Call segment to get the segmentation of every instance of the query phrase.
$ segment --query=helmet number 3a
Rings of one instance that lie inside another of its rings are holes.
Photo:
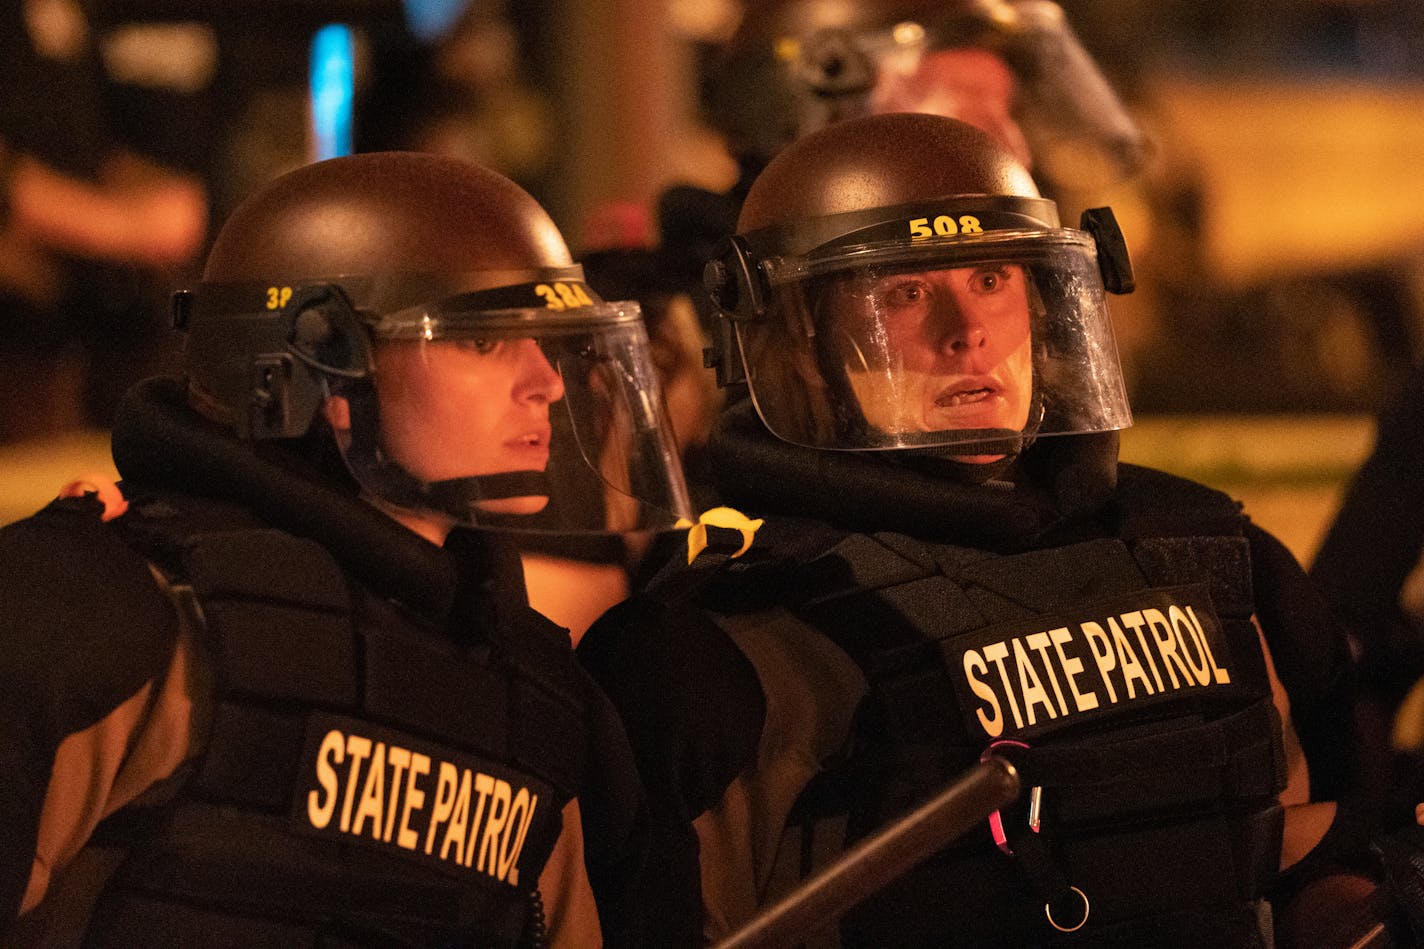
[[[535,293],[545,301],[546,308],[557,310],[563,310],[569,308],[592,306],[592,301],[587,292],[581,284],[570,284],[560,282],[551,284],[540,284],[535,287]]]
[[[940,215],[932,219],[925,217],[911,219],[908,223],[911,240],[922,240],[937,236],[954,236],[958,234],[981,233],[983,229],[979,219],[971,215],[963,215],[957,218],[947,215]]]

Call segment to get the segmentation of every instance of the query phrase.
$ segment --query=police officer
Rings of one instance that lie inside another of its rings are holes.
[[[958,120],[907,112],[845,120],[788,145],[753,183],[729,247],[707,273],[729,340],[718,368],[724,382],[745,381],[751,397],[724,412],[710,446],[722,497],[752,520],[723,544],[660,571],[644,595],[614,609],[587,634],[579,653],[621,707],[654,802],[662,905],[683,913],[686,938],[723,935],[856,839],[908,810],[989,752],[1010,757],[1029,791],[1022,803],[867,899],[844,918],[840,936],[852,945],[1265,945],[1272,936],[1267,903],[1355,865],[1367,835],[1358,811],[1329,802],[1346,788],[1348,651],[1295,560],[1226,495],[1169,474],[1117,462],[1117,431],[1131,424],[1104,296],[1132,288],[1122,237],[1107,209],[1084,215],[1083,229],[1064,227],[1023,166],[982,132]]]
[[[527,607],[517,557],[502,541],[502,529],[624,530],[671,522],[685,504],[636,305],[603,303],[585,284],[553,222],[530,196],[498,173],[430,154],[378,153],[336,159],[294,170],[245,199],[219,232],[199,284],[175,297],[175,316],[187,333],[184,377],[151,379],[125,397],[112,438],[128,510],[106,521],[94,496],[62,500],[0,533],[0,814],[6,843],[0,870],[0,918],[18,945],[623,945],[638,938],[629,888],[643,861],[643,802],[624,736],[606,699],[575,664],[567,633]]]

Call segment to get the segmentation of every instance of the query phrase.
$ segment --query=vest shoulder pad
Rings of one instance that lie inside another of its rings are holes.
[[[1225,532],[1241,534],[1246,522],[1241,503],[1223,492],[1193,480],[1155,469],[1124,463],[1119,466],[1118,486],[1111,503],[1121,519],[1124,537],[1147,534],[1195,534]]]

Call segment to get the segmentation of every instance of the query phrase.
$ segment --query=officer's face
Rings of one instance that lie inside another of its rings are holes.
[[[1026,273],[1019,264],[989,263],[981,265],[934,271],[894,273],[864,278],[840,289],[840,348],[852,389],[869,424],[888,431],[919,432],[977,429],[1024,430],[1029,415],[1033,382],[1032,342]],[[988,461],[999,456],[974,457],[968,460]]]
[[[551,432],[548,407],[564,397],[563,381],[532,338],[480,341],[386,342],[376,347],[375,359],[383,451],[421,481],[433,482],[456,478],[521,471],[543,471],[548,464]],[[547,496],[530,496],[480,502],[480,508],[495,513],[534,514],[547,504]]]

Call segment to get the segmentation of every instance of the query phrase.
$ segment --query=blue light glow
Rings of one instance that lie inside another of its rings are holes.
[[[352,150],[352,113],[354,93],[354,43],[351,28],[341,24],[330,24],[318,30],[311,44],[310,73],[311,110],[315,161],[350,154]]]

